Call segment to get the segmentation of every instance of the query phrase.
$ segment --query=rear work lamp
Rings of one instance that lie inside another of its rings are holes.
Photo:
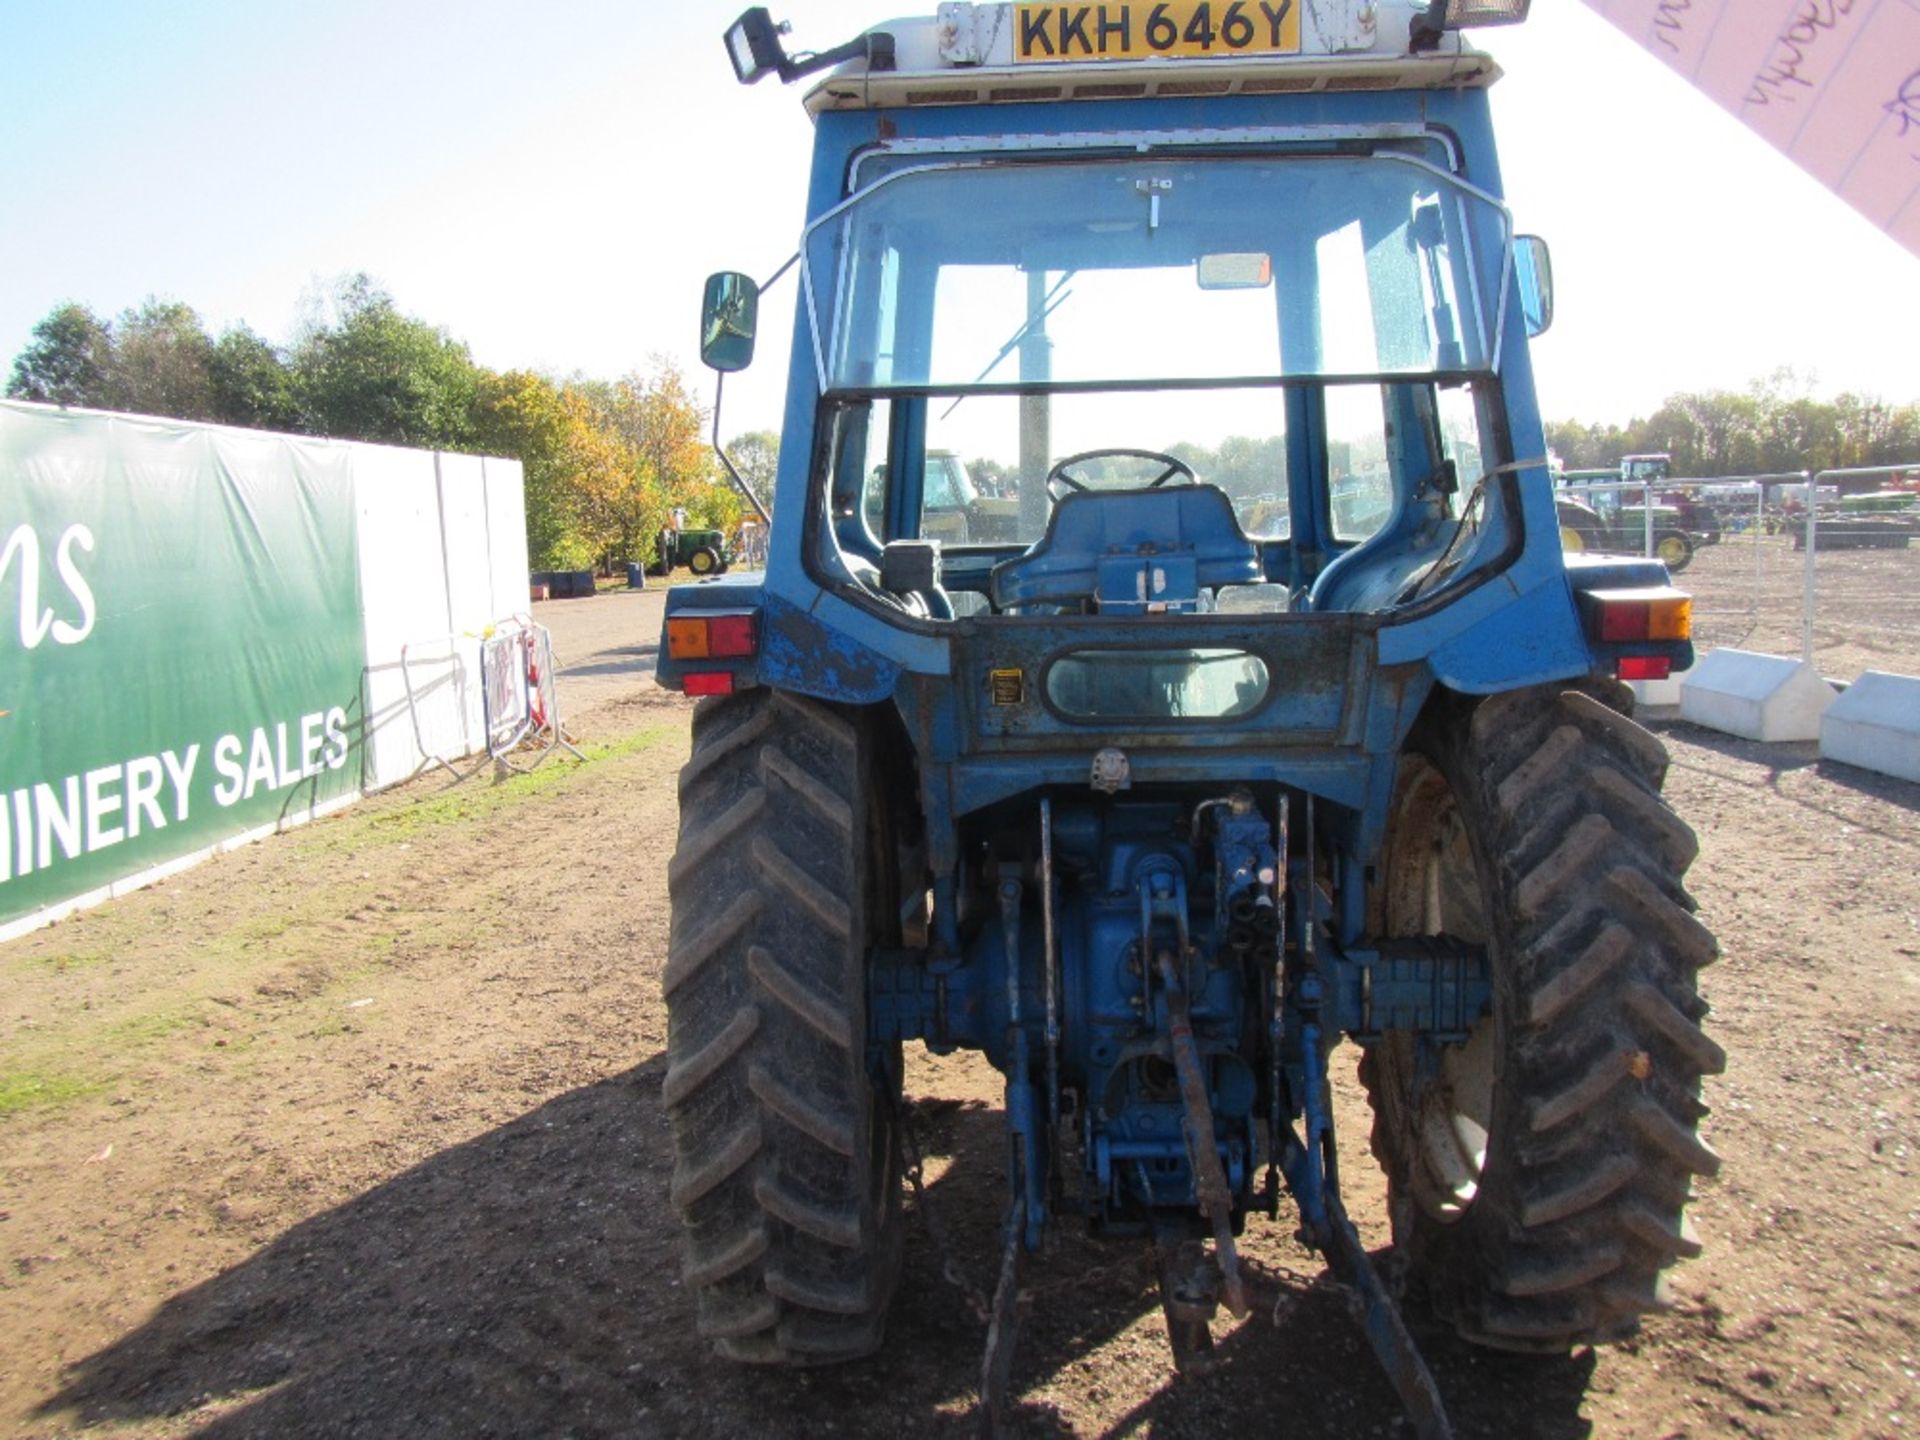
[[[1425,12],[1414,19],[1410,36],[1413,50],[1432,49],[1442,33],[1469,28],[1522,23],[1527,19],[1531,0],[1432,0]]]
[[[788,62],[780,38],[786,27],[773,21],[767,8],[756,7],[746,11],[725,33],[727,52],[741,84],[753,84],[769,73],[780,74]]]
[[[781,37],[791,31],[786,22],[775,22],[765,7],[754,7],[743,13],[725,33],[725,46],[739,82],[752,85],[769,73],[778,75],[784,84],[855,58],[865,58],[871,71],[892,71],[895,67],[894,37],[884,32],[869,32],[854,40],[825,51],[793,57],[787,54]]]
[[[1528,18],[1530,0],[1432,0],[1424,16],[1424,23],[1442,31],[1494,25],[1522,23]]]

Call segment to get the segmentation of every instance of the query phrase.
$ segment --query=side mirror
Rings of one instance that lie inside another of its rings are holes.
[[[1530,338],[1544,333],[1551,325],[1554,313],[1551,263],[1547,243],[1537,235],[1518,235],[1514,239],[1515,280],[1524,321]]]
[[[724,373],[737,372],[747,367],[752,359],[756,334],[759,287],[752,278],[736,272],[721,272],[710,277],[705,286],[700,354],[703,362],[711,368]]]

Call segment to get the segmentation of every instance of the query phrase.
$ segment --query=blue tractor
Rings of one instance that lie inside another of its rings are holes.
[[[1296,1208],[1300,1232],[1367,1301],[1368,1334],[1424,1434],[1447,1426],[1431,1381],[1342,1207],[1328,1086],[1335,1045],[1356,1044],[1408,1288],[1468,1340],[1545,1352],[1628,1336],[1663,1300],[1662,1271],[1698,1249],[1682,1211],[1717,1157],[1697,1136],[1701,1078],[1722,1068],[1695,979],[1717,950],[1682,883],[1697,842],[1661,797],[1664,747],[1633,721],[1627,685],[1690,664],[1689,605],[1657,560],[1562,554],[1528,351],[1552,312],[1545,246],[1512,232],[1486,104],[1497,69],[1461,26],[1524,16],[1527,0],[1108,2],[1091,6],[948,4],[814,56],[791,57],[766,10],[750,10],[726,36],[739,78],[819,76],[805,99],[816,133],[767,568],[670,592],[658,679],[698,697],[671,882],[668,1108],[689,1287],[703,1334],[739,1361],[813,1365],[879,1348],[903,1246],[902,1045],[983,1051],[1004,1076],[1008,1201],[985,1398],[999,1400],[1020,1262],[1060,1223],[1156,1245],[1175,1360],[1203,1364],[1216,1305],[1246,1311],[1235,1242],[1249,1218]],[[965,540],[929,536],[930,458],[954,455],[1010,481]],[[731,272],[707,284],[702,354],[723,376],[751,359],[762,286]]]

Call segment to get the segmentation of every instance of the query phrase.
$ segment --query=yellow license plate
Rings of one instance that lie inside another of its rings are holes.
[[[1133,60],[1154,56],[1205,57],[1299,53],[1301,46],[1299,0],[1124,0],[1089,4],[1016,4],[1015,60],[1019,62]]]

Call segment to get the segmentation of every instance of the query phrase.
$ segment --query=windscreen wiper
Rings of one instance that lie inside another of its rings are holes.
[[[989,362],[976,376],[970,384],[979,384],[1002,362],[1070,296],[1062,291],[1076,274],[1078,270],[1067,270],[1043,299],[1038,313],[1030,316],[1017,328]],[[967,396],[961,395],[938,417],[944,421]]]

